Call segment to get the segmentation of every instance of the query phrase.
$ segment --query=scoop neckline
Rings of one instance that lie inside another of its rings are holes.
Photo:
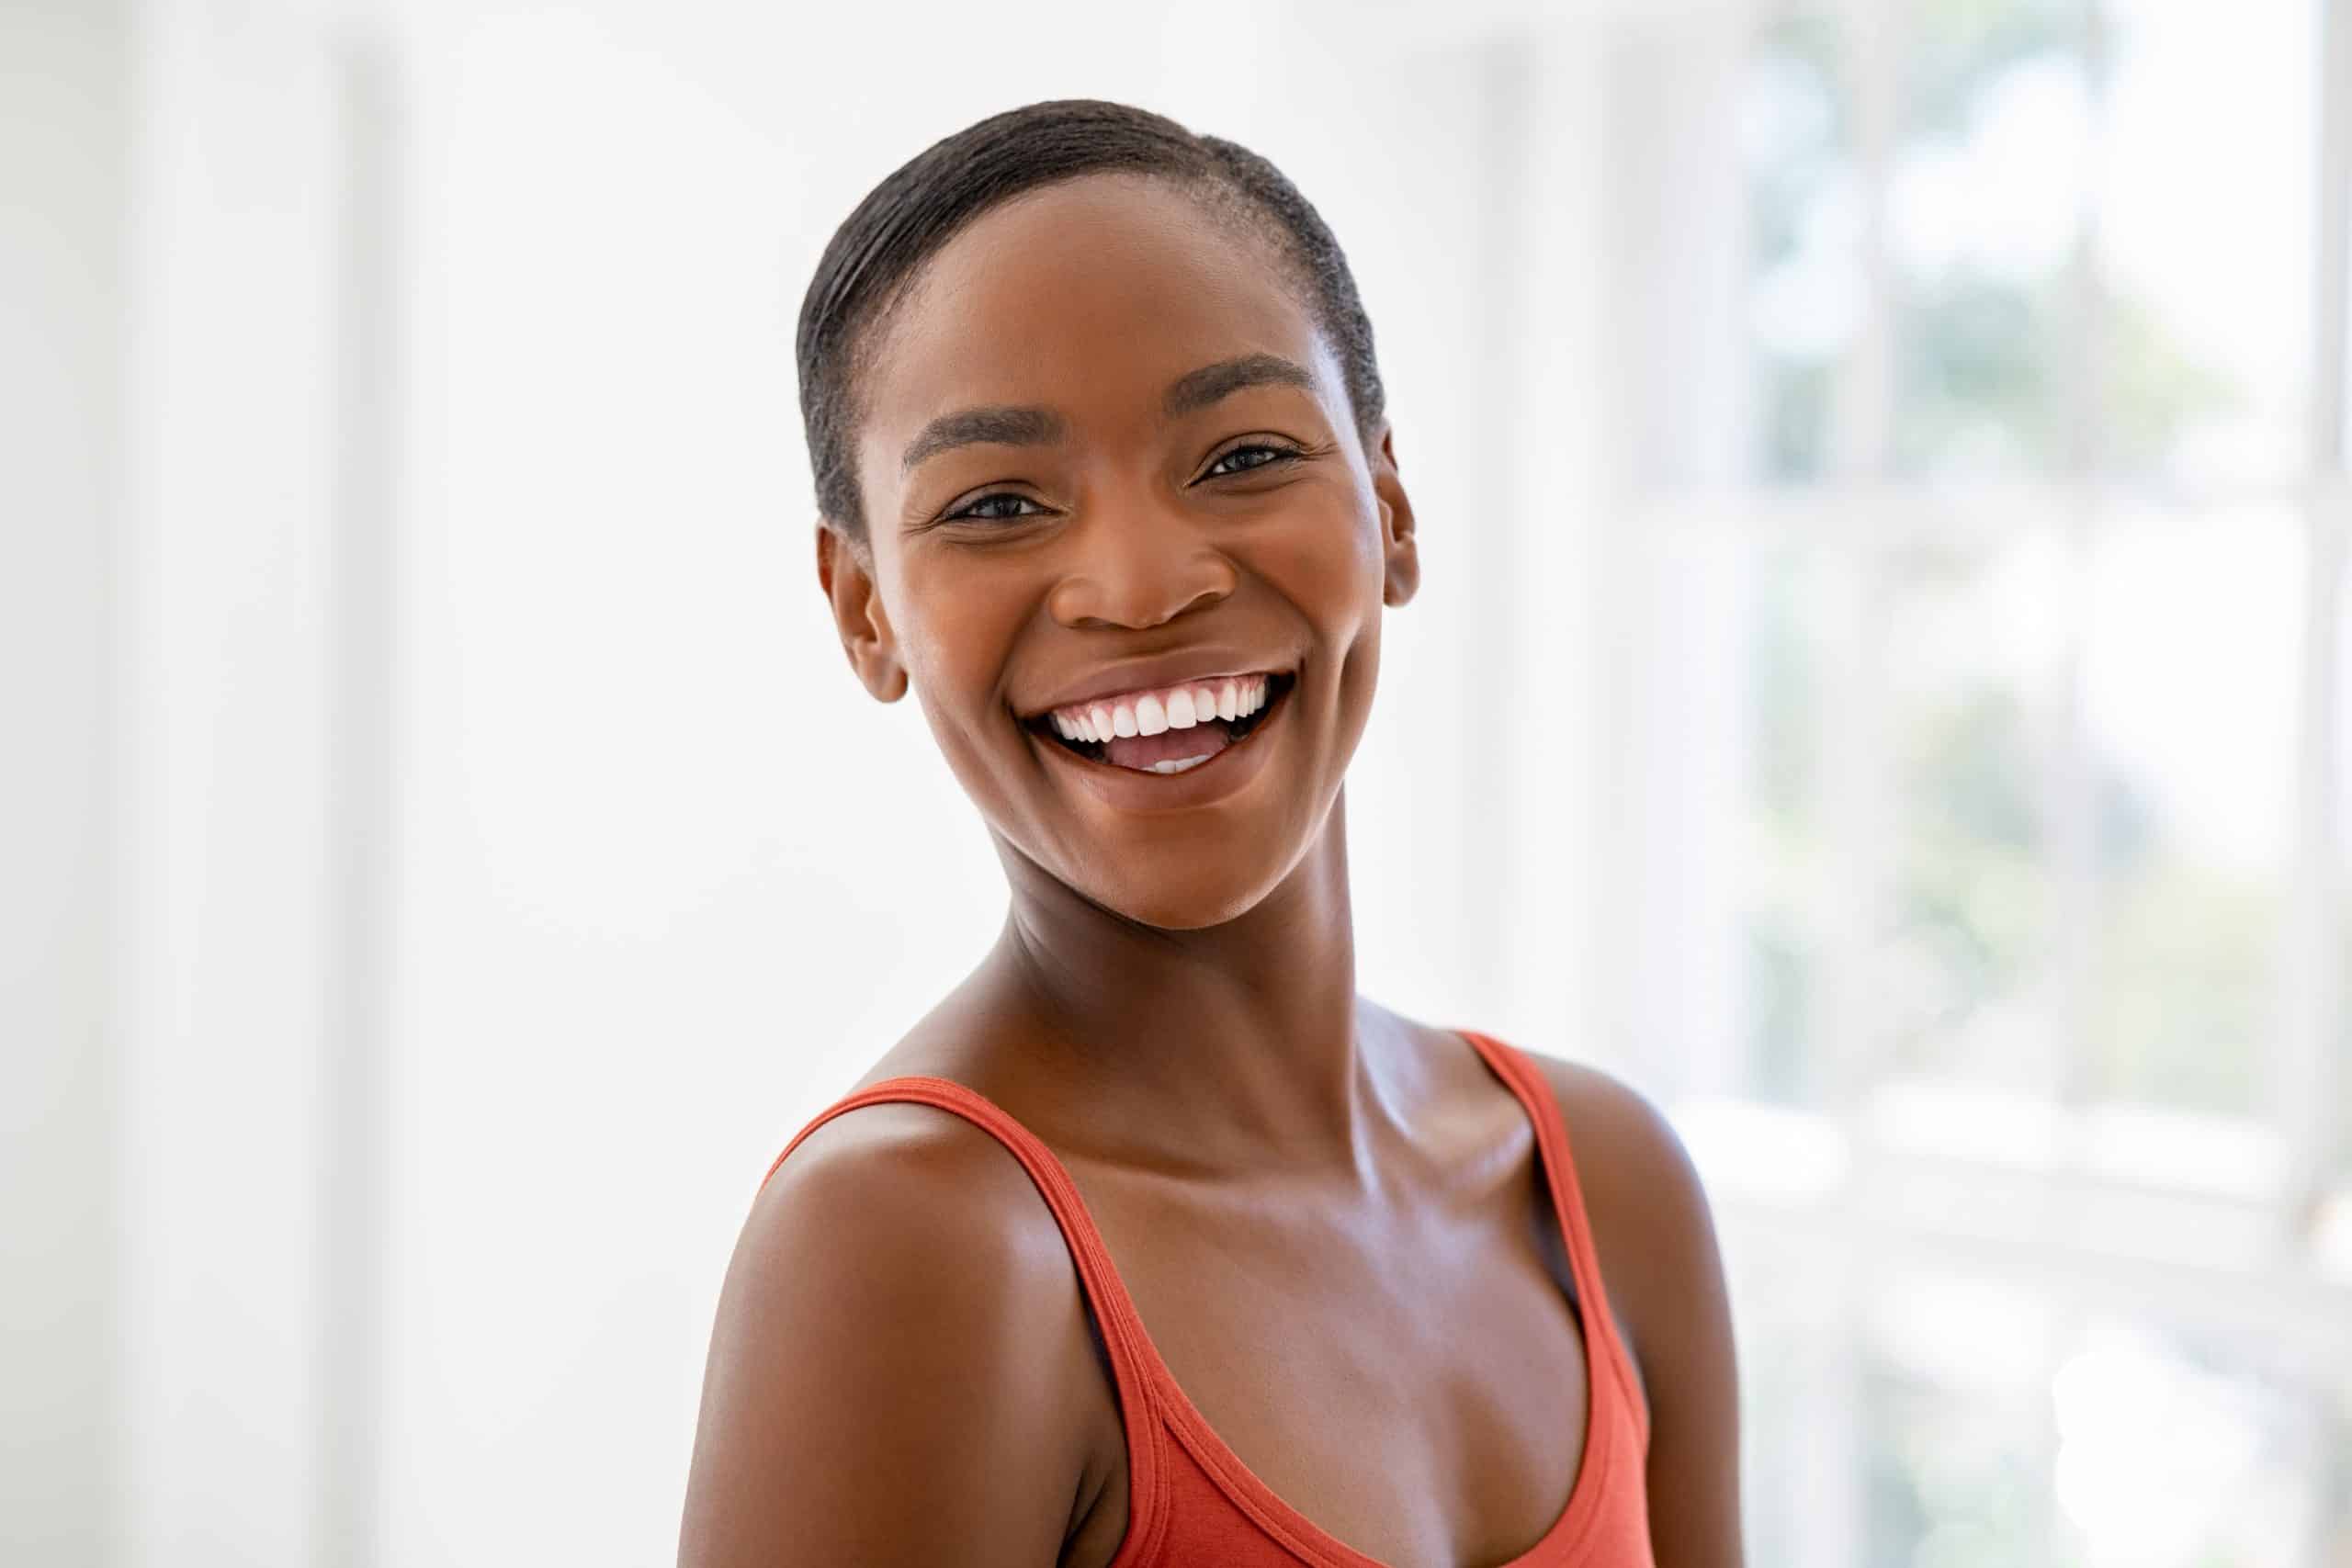
[[[1136,1408],[1123,1408],[1122,1425],[1128,1450],[1128,1519],[1109,1568],[1137,1568],[1160,1543],[1169,1525],[1164,1437],[1171,1435],[1199,1461],[1223,1493],[1266,1531],[1313,1568],[1393,1568],[1318,1527],[1259,1477],[1215,1429],[1177,1381],[1143,1322],[1075,1179],[1053,1149],[988,1096],[968,1085],[935,1075],[906,1074],[875,1081],[845,1096],[801,1132],[801,1137],[831,1114],[874,1101],[919,1097],[996,1126],[1055,1205],[1096,1297],[1092,1308],[1114,1364],[1127,1362],[1141,1386]],[[1555,1568],[1555,1558],[1577,1548],[1599,1512],[1617,1455],[1619,1421],[1601,1404],[1633,1397],[1614,1362],[1621,1356],[1597,1259],[1571,1214],[1582,1215],[1581,1192],[1555,1099],[1521,1052],[1482,1032],[1453,1027],[1518,1101],[1533,1128],[1536,1149],[1577,1293],[1575,1307],[1589,1389],[1583,1450],[1566,1503],[1535,1542],[1506,1562],[1477,1568]],[[770,1177],[800,1141],[797,1137],[770,1168]]]
[[[1583,1448],[1569,1495],[1560,1512],[1534,1542],[1513,1558],[1478,1568],[1548,1568],[1555,1555],[1569,1549],[1598,1508],[1607,1471],[1613,1461],[1614,1422],[1604,1419],[1603,1401],[1619,1396],[1613,1371],[1603,1364],[1609,1356],[1605,1303],[1600,1298],[1568,1213],[1562,1178],[1547,1136],[1544,1111],[1494,1049],[1501,1043],[1473,1030],[1452,1030],[1464,1038],[1520,1103],[1535,1133],[1535,1156],[1543,1168],[1577,1293],[1575,1307],[1588,1387]],[[1151,1394],[1171,1420],[1180,1440],[1260,1525],[1320,1568],[1394,1568],[1337,1538],[1283,1498],[1218,1434],[1173,1376],[1121,1281],[1120,1293],[1136,1328],[1136,1346]],[[1122,1568],[1137,1536],[1138,1503],[1129,1496],[1129,1532],[1110,1560],[1114,1568]]]

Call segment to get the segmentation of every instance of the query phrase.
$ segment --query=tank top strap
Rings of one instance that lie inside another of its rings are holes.
[[[906,1075],[883,1079],[842,1097],[811,1118],[787,1144],[762,1178],[761,1188],[808,1134],[836,1116],[867,1105],[888,1102],[926,1104],[956,1114],[996,1138],[1022,1165],[1056,1219],[1070,1251],[1111,1362],[1129,1459],[1130,1540],[1141,1540],[1163,1524],[1167,1470],[1162,1447],[1166,1428],[1150,1368],[1157,1363],[1139,1317],[1072,1178],[1050,1148],[1002,1108],[978,1091],[953,1080],[927,1075]]]
[[[1548,1077],[1525,1054],[1505,1042],[1473,1030],[1457,1028],[1521,1101],[1533,1125],[1555,1213],[1565,1229],[1589,1340],[1596,1332],[1645,1447],[1648,1428],[1646,1403],[1611,1310],[1564,1117]]]

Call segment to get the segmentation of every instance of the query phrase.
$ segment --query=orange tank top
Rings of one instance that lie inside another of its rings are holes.
[[[879,1101],[913,1101],[953,1111],[994,1135],[1025,1168],[1068,1241],[1114,1373],[1129,1457],[1129,1522],[1111,1568],[1387,1568],[1314,1525],[1268,1488],[1218,1437],[1175,1382],[1147,1333],[1070,1176],[1049,1148],[990,1100],[952,1079],[904,1075],[878,1081],[833,1103],[807,1122],[768,1168],[769,1177],[810,1132],[840,1113]],[[1576,1284],[1590,1373],[1586,1438],[1580,1468],[1563,1510],[1537,1541],[1501,1568],[1655,1568],[1647,1527],[1645,1473],[1648,1434],[1645,1404],[1610,1310],[1564,1124],[1546,1077],[1515,1048],[1485,1034],[1459,1030],[1520,1101],[1532,1121]]]

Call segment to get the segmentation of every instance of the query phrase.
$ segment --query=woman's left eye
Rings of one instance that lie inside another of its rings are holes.
[[[1296,458],[1303,454],[1295,449],[1262,444],[1250,444],[1229,450],[1213,463],[1204,477],[1228,477],[1232,474],[1250,471]],[[1263,460],[1246,462],[1221,474],[1217,469],[1235,459],[1246,457],[1252,454],[1263,454]]]

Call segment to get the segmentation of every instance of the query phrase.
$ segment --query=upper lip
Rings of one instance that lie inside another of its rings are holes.
[[[1102,669],[1042,703],[1016,710],[1023,720],[1037,718],[1053,711],[1107,697],[1185,684],[1202,684],[1259,673],[1283,674],[1295,668],[1295,660],[1250,656],[1232,649],[1195,649]]]

